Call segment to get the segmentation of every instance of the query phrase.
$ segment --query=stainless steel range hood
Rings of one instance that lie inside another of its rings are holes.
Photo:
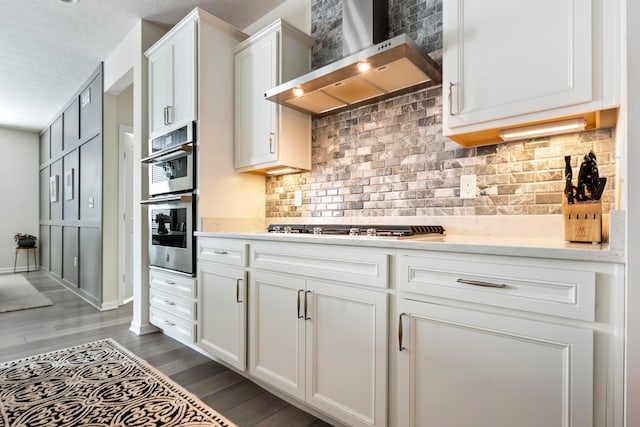
[[[437,63],[420,51],[413,41],[403,34],[363,50],[269,90],[265,94],[265,99],[314,115],[324,115],[350,108],[386,95],[395,95],[400,91],[414,90],[421,85],[428,86],[441,84],[441,68]],[[371,68],[363,73],[359,68],[360,63],[368,63]],[[302,95],[298,95],[302,89]]]
[[[321,116],[357,106],[380,98],[415,90],[420,86],[424,87],[441,84],[441,67],[424,52],[405,34],[378,43],[374,41],[384,39],[378,35],[381,21],[386,28],[387,1],[373,0],[373,5],[364,0],[343,0],[343,37],[346,52],[352,52],[359,41],[364,40],[370,46],[348,55],[342,59],[264,92],[265,99],[284,105],[309,114]],[[362,72],[360,64],[368,64],[368,70]]]

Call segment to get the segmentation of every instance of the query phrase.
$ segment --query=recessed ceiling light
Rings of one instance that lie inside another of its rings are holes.
[[[75,3],[79,1],[80,0],[60,0],[61,2],[66,3]]]

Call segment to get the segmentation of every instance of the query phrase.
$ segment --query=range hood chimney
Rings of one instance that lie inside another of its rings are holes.
[[[343,47],[343,57],[346,57],[361,50],[382,42],[388,38],[388,0],[342,0],[342,25]]]
[[[386,40],[388,25],[388,0],[342,0],[343,44],[344,58],[266,91],[264,95],[266,99],[303,112],[317,116],[327,115],[368,103],[381,98],[397,95],[441,83],[441,67],[416,45],[405,33]]]

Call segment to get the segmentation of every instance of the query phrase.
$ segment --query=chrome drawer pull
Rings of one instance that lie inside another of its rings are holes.
[[[309,294],[313,291],[305,291],[304,308],[304,319],[307,320],[312,320],[310,316],[308,316],[308,294]]]
[[[242,280],[244,279],[237,279],[236,282],[236,301],[237,303],[241,303],[243,302],[240,298],[240,282],[244,281]]]
[[[493,283],[489,282],[472,280],[459,278],[455,281],[458,283],[466,284],[476,286],[484,287],[499,288],[503,288],[507,286],[505,284]]]
[[[399,316],[398,332],[399,350],[400,352],[406,349],[407,348],[403,346],[403,330],[402,317],[408,315],[405,313],[401,313]]]
[[[228,255],[228,252],[226,251],[216,251],[218,250],[214,251],[214,254],[221,255]]]
[[[301,302],[301,295],[299,295],[305,291],[303,290],[298,290],[297,303],[297,318],[299,319],[303,319],[304,317],[304,316],[300,314]]]
[[[165,300],[164,303],[165,304],[169,306],[175,306],[175,303],[171,302],[172,301]]]
[[[176,285],[176,283],[172,281],[166,280],[165,282],[167,285],[174,286]]]
[[[171,327],[174,327],[177,326],[173,323],[167,320],[165,320],[164,323]]]

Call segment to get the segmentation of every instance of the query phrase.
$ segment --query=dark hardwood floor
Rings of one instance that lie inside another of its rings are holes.
[[[44,272],[31,272],[23,274],[35,287],[52,300],[54,306],[4,313],[0,313],[0,362],[7,361],[107,338],[112,338],[125,347],[154,366],[191,392],[212,408],[240,426],[255,426],[320,427],[328,424],[278,398],[235,372],[166,336],[160,333],[138,336],[129,331],[132,314],[130,303],[115,310],[101,312],[53,280]]]

